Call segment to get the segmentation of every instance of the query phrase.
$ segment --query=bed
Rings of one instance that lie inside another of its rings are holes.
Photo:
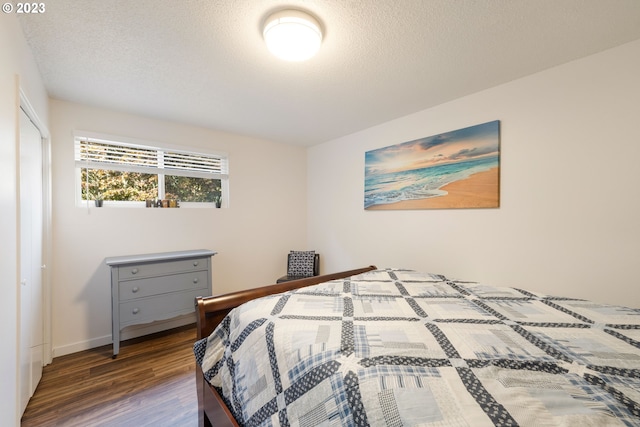
[[[640,426],[640,310],[542,294],[521,289],[450,279],[441,275],[394,268],[379,269],[370,267],[299,280],[225,295],[196,299],[198,339],[194,346],[200,425],[229,426],[366,426]]]

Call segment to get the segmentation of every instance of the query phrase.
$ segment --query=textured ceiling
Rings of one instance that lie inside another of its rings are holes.
[[[640,38],[640,0],[288,0],[47,0],[45,14],[19,16],[50,97],[293,144],[314,145]],[[318,56],[304,63],[285,63],[270,55],[263,44],[260,26],[270,12],[288,7],[304,9],[318,17],[326,34]]]

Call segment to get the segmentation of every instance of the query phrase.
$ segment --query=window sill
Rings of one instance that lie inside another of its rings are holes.
[[[82,201],[80,202],[76,202],[76,207],[86,209],[87,207],[92,209],[111,208],[131,208],[136,209],[159,210],[192,209],[226,209],[227,206],[216,207],[214,203],[209,203],[185,202],[176,207],[147,207],[145,202],[107,201],[103,201],[102,206],[96,206],[95,201]]]

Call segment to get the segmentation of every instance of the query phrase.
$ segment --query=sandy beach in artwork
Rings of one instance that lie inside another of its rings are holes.
[[[441,196],[422,199],[401,201],[396,203],[376,205],[368,207],[367,210],[388,210],[411,209],[435,209],[458,208],[490,208],[499,207],[499,167],[495,167],[487,171],[476,173],[465,179],[453,182],[442,187],[448,194]]]

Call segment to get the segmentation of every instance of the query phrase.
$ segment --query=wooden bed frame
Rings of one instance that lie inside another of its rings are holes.
[[[196,298],[197,329],[197,340],[209,336],[215,328],[232,309],[248,301],[261,297],[313,285],[332,280],[344,278],[377,269],[373,265],[368,267],[296,280],[217,296]],[[234,427],[239,426],[215,389],[205,381],[201,367],[196,363],[196,385],[198,397],[198,410],[199,426]]]

